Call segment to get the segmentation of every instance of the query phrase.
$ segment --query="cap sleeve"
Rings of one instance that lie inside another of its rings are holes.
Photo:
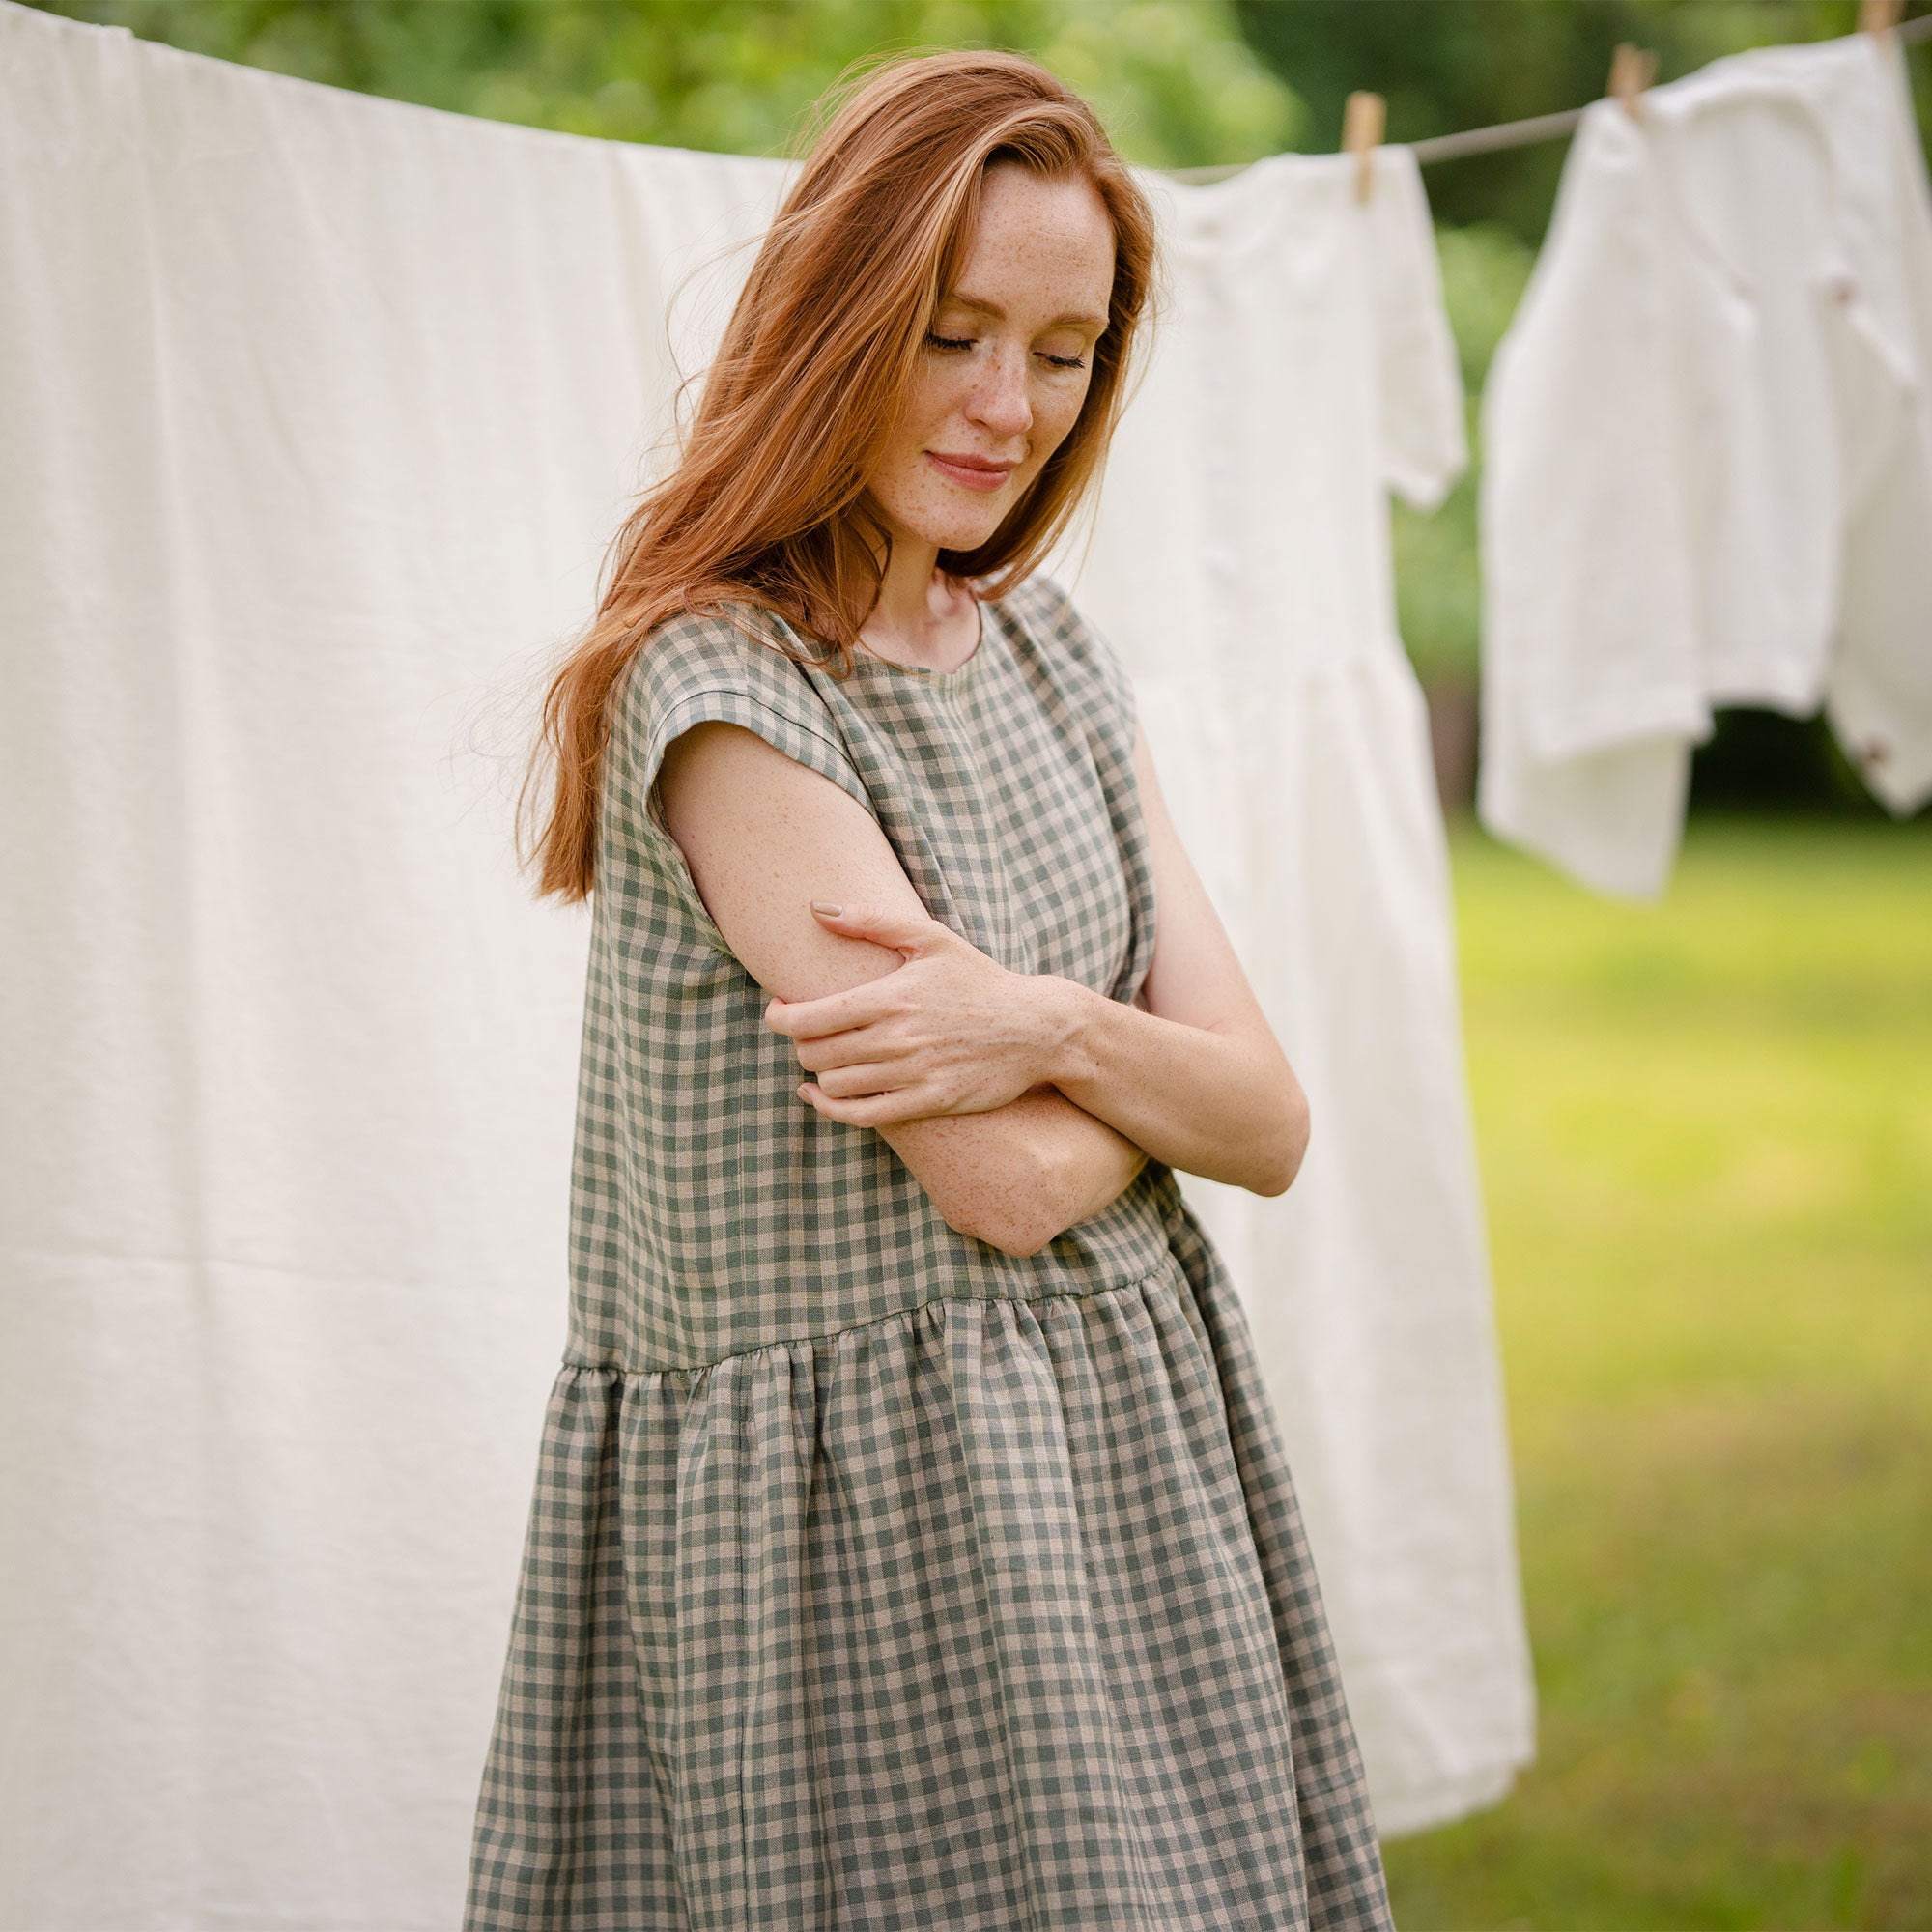
[[[647,639],[613,693],[606,795],[607,822],[663,883],[705,941],[723,952],[730,950],[704,907],[682,851],[663,819],[659,780],[666,751],[678,736],[702,721],[725,722],[753,731],[789,758],[826,778],[878,817],[876,810],[835,719],[804,668],[777,645],[747,635],[724,617],[685,613],[667,622]],[[754,611],[739,615],[748,628],[773,635],[779,627],[768,613]]]

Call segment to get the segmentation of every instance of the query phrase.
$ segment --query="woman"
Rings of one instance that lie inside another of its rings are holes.
[[[760,247],[673,470],[624,526],[597,619],[552,684],[545,719],[558,776],[541,848],[545,890],[595,898],[573,1193],[571,1338],[549,1411],[509,1660],[478,1809],[467,1928],[1251,1928],[1390,1924],[1363,1774],[1286,1463],[1232,1285],[1173,1179],[1176,1168],[1276,1195],[1292,1183],[1307,1134],[1305,1102],[1166,816],[1121,664],[1037,565],[1097,474],[1151,294],[1151,211],[1085,104],[1029,61],[977,53],[908,59],[877,72],[826,128]]]

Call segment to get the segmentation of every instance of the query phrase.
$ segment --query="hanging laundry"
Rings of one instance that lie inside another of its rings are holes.
[[[1492,371],[1483,406],[1485,463],[1481,503],[1484,679],[1479,810],[1489,828],[1606,893],[1654,898],[1667,883],[1681,836],[1692,747],[1710,736],[1715,707],[1750,704],[1806,717],[1821,708],[1877,798],[1901,816],[1932,798],[1932,202],[1900,52],[1890,37],[1860,36],[1740,54],[1640,96],[1635,116],[1607,99],[1587,109],[1568,157],[1548,240]]]
[[[1534,1690],[1520,1602],[1510,1470],[1488,1254],[1465,1089],[1449,877],[1423,697],[1396,632],[1387,491],[1433,509],[1464,467],[1463,401],[1424,191],[1412,156],[1400,147],[1375,150],[1370,199],[1357,201],[1352,156],[1278,156],[1207,188],[1143,176],[1161,216],[1173,290],[1151,365],[1117,435],[1090,544],[1068,546],[1065,581],[1134,673],[1139,713],[1179,831],[1312,1102],[1312,1145],[1294,1188],[1276,1200],[1181,1176],[1241,1293],[1300,1493],[1381,1830],[1410,1833],[1495,1802],[1534,1749]]]
[[[606,543],[725,311],[786,177],[782,164],[588,140],[418,109],[188,55],[0,3],[0,805],[15,838],[2,1032],[10,1447],[24,1489],[5,1602],[22,1662],[8,1743],[28,1798],[0,1884],[0,1923],[231,1923],[450,1925],[460,1905],[540,1430],[566,1316],[567,1182],[588,920],[532,900],[511,865],[510,809],[529,728],[531,655],[582,621]],[[1128,420],[1085,589],[1137,666],[1176,815],[1316,1103],[1315,1144],[1293,1190],[1272,1203],[1188,1181],[1227,1241],[1294,1460],[1382,1832],[1395,1834],[1494,1800],[1528,1748],[1530,1719],[1477,1196],[1463,1113],[1447,894],[1420,700],[1391,631],[1381,481],[1427,501],[1462,460],[1420,187],[1390,151],[1366,216],[1344,213],[1325,160],[1267,166],[1213,190],[1149,185],[1189,210],[1173,341]],[[1122,620],[1113,591],[1143,542],[1171,569],[1154,626]],[[1240,368],[1185,346],[1204,330]],[[1210,461],[1210,421],[1239,461]]]
[[[191,56],[27,9],[0,5],[0,808],[9,832],[0,1010],[5,1457],[14,1476],[1,1566],[8,1805],[0,1925],[448,1928],[458,1922],[545,1402],[565,1332],[569,1169],[589,920],[533,900],[512,865],[510,809],[530,726],[529,665],[590,611],[596,569],[668,409],[676,343],[697,339],[748,254],[685,278],[768,219],[780,178],[767,163],[602,143],[428,111]]]

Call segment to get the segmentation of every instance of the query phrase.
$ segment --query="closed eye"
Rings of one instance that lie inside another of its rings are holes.
[[[924,339],[928,346],[941,351],[963,351],[974,347],[976,338],[953,338],[941,335],[928,329]],[[1087,365],[1081,356],[1061,356],[1039,351],[1043,359],[1056,368],[1072,370],[1083,368]]]

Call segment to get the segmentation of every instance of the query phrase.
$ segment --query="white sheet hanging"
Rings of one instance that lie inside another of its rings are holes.
[[[1520,1596],[1511,1481],[1486,1241],[1464,1083],[1449,879],[1422,696],[1396,632],[1386,491],[1434,508],[1466,463],[1460,378],[1441,298],[1430,213],[1411,154],[1378,149],[1370,202],[1356,203],[1352,158],[1283,156],[1204,189],[1146,175],[1170,251],[1174,307],[1114,447],[1090,549],[1068,583],[1133,670],[1141,715],[1180,836],[1312,1099],[1312,1147],[1293,1189],[1274,1201],[1183,1176],[1240,1289],[1297,1481],[1383,1833],[1410,1833],[1494,1802],[1534,1749],[1534,1691]]]
[[[1879,798],[1901,815],[1932,798],[1932,202],[1896,43],[1866,36],[1739,54],[1642,96],[1636,118],[1607,99],[1587,109],[1566,165],[1554,218],[1521,305],[1495,357],[1484,402],[1484,715],[1479,807],[1488,827],[1608,893],[1654,897],[1666,884],[1679,841],[1691,747],[1709,736],[1714,706],[1749,703],[1805,716],[1821,707]]]
[[[574,139],[408,107],[192,57],[12,6],[0,8],[0,809],[9,836],[0,918],[0,1263],[4,1276],[0,1706],[7,1710],[0,1924],[25,1932],[293,1927],[428,1931],[456,1923],[546,1392],[564,1332],[568,1174],[587,918],[533,905],[511,865],[515,672],[588,612],[594,573],[668,390],[664,292],[719,239],[761,227],[778,182],[767,166]]]
[[[54,1932],[289,1924],[398,1932],[455,1920],[547,1384],[562,1334],[564,1217],[586,921],[530,901],[508,849],[532,653],[575,627],[670,389],[665,301],[678,276],[769,217],[781,166],[571,138],[403,106],[186,55],[0,2],[1,809],[14,832],[0,952],[7,1498],[0,1573],[12,1855],[0,1868],[0,1923]],[[1324,798],[1353,793],[1346,837],[1304,848],[1300,819],[1244,833],[1294,896],[1254,915],[1257,948],[1292,942],[1321,1018],[1283,1023],[1318,1094],[1317,1151],[1284,1207],[1300,1228],[1293,1279],[1249,1240],[1258,1326],[1291,1437],[1385,1832],[1485,1802],[1527,1734],[1515,1657],[1515,1578],[1498,1527],[1492,1360],[1477,1295],[1474,1179],[1440,1136],[1413,1154],[1406,1123],[1459,1108],[1446,907],[1413,687],[1383,651],[1315,681],[1304,745]],[[1340,1148],[1385,1130],[1390,1170],[1421,1190],[1397,1215],[1337,1172]],[[690,367],[750,260],[744,250],[697,284],[672,327]],[[1407,1099],[1350,1088],[1344,1071],[1369,1031],[1408,1040]],[[1179,809],[1204,747],[1184,729],[1160,748]],[[1236,926],[1244,887],[1211,845],[1203,864]],[[1395,388],[1388,461],[1425,420]],[[1500,1706],[1450,1689],[1455,1669],[1503,1687]],[[1412,875],[1425,917],[1388,901],[1388,878]]]

